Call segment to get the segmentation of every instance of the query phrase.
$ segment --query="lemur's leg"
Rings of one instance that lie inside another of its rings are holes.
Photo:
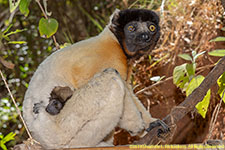
[[[160,134],[166,133],[170,131],[169,127],[162,121],[156,118],[153,118],[150,113],[151,112],[148,112],[144,106],[140,101],[135,95],[130,85],[127,85],[126,92],[125,105],[125,109],[124,115],[125,117],[121,118],[127,118],[127,116],[130,116],[131,112],[128,110],[132,110],[134,109],[130,108],[131,106],[136,107],[136,108],[140,113],[144,123],[144,129],[146,129],[146,131],[150,131],[152,129],[157,126],[161,126],[162,127],[158,132],[160,137]],[[125,123],[126,128],[133,128],[131,123],[129,125],[128,122],[134,122],[138,119],[132,118],[134,119],[130,119],[130,121],[127,120],[127,119],[120,121],[123,123]],[[135,106],[131,105],[133,102]],[[127,106],[127,110],[126,108]],[[126,105],[127,104],[129,105]],[[137,126],[137,123],[136,124]]]
[[[124,101],[124,97],[125,93],[124,84],[117,71],[113,69],[108,69],[92,78],[86,85],[78,89],[74,92],[72,97],[66,102],[64,107],[59,114],[54,117],[57,122],[57,126],[60,126],[64,132],[69,137],[66,141],[69,141],[64,145],[71,146],[95,146],[99,144],[115,127],[118,123],[123,113]],[[65,141],[63,138],[62,141]]]

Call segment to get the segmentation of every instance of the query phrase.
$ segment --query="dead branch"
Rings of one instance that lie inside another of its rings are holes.
[[[215,84],[217,80],[225,71],[225,55],[220,61],[206,77],[200,85],[200,86],[193,91],[180,105],[175,107],[171,112],[171,113],[162,120],[170,126],[174,125],[176,123],[184,117],[185,115],[193,110],[194,110],[196,104],[202,100],[206,94],[209,89]],[[157,132],[159,128],[160,127],[156,127],[147,134],[145,136],[135,143],[136,144],[147,144],[145,145],[152,144],[157,144],[161,141],[160,140],[157,136]]]

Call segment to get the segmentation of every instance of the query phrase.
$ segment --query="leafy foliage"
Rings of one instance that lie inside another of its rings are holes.
[[[183,54],[177,55],[181,58],[188,61],[191,61],[191,63],[185,63],[179,66],[177,66],[174,68],[173,75],[173,81],[176,86],[180,88],[184,91],[186,92],[186,96],[189,96],[200,84],[204,79],[204,77],[202,76],[195,76],[196,66],[196,59],[200,56],[206,52],[204,51],[202,52],[197,54],[195,51],[192,51],[192,58],[190,55],[186,54]],[[207,110],[208,110],[209,103],[210,101],[211,91],[209,90],[203,100],[196,105],[196,108],[203,118],[205,118]]]
[[[219,94],[222,99],[223,97],[224,104],[225,102],[225,98],[224,94],[225,88],[225,72],[224,72],[217,81],[217,83],[219,87],[218,94]],[[223,49],[219,49],[221,50],[214,50],[208,53],[209,55],[213,56],[224,57],[225,55],[225,50]],[[214,39],[210,40],[210,42],[225,42],[225,37],[219,37],[221,36],[217,37]],[[224,31],[225,31],[225,28],[220,29]]]
[[[2,34],[0,31],[0,42],[2,39],[6,39],[4,40],[8,41],[9,44],[23,44],[27,42],[23,41],[10,41],[10,40],[9,36],[15,34],[25,31],[27,29],[24,29],[20,30],[22,29],[17,29],[14,31],[9,32],[10,28],[11,30],[12,25],[13,24],[9,25],[5,30],[3,30]]]
[[[14,140],[14,135],[15,137],[16,133],[10,132],[10,133],[5,136],[5,137],[2,135],[0,135],[0,146],[3,150],[7,150],[7,148],[5,144],[10,141],[13,140]]]
[[[200,102],[195,106],[198,111],[199,115],[200,113],[202,117],[205,118],[209,104],[210,100],[211,93],[211,89],[210,91],[209,89],[206,95],[201,102]],[[195,77],[190,81],[190,82],[187,87],[186,92],[186,96],[188,96],[201,84],[205,77],[204,77],[200,75]]]

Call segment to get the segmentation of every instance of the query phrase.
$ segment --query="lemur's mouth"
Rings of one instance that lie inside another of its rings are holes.
[[[142,51],[146,51],[150,50],[150,45],[148,45],[140,49]]]

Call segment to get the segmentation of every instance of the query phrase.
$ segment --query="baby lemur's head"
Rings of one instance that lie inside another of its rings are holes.
[[[115,11],[112,17],[111,22],[109,26],[109,28],[114,34],[117,38],[124,52],[128,58],[134,58],[139,57],[145,54],[150,52],[155,46],[160,36],[159,18],[157,14],[154,12],[150,10],[144,9],[125,9],[127,10],[118,11],[120,10]]]

